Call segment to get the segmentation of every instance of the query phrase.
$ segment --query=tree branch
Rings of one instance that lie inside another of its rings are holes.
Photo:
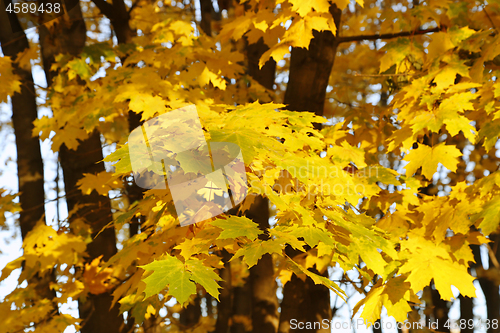
[[[108,18],[111,19],[114,15],[113,5],[109,3],[104,0],[92,0],[92,1],[98,8],[101,12],[103,14]]]
[[[337,43],[344,43],[349,42],[369,40],[388,39],[396,38],[401,37],[406,37],[416,35],[420,35],[437,32],[441,31],[442,29],[440,26],[435,28],[422,30],[408,31],[396,33],[386,34],[363,35],[355,36],[337,37]]]
[[[137,7],[140,1],[141,0],[136,0],[133,4],[132,2],[132,6],[129,8],[128,13],[129,14],[131,13],[133,9]]]

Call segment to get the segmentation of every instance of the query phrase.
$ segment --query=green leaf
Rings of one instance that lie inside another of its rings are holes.
[[[497,119],[497,120],[486,122],[483,127],[479,130],[477,141],[482,140],[480,139],[485,138],[485,140],[483,144],[487,151],[488,151],[492,148],[493,148],[497,141],[499,133],[500,133],[500,120]]]
[[[204,287],[211,295],[217,299],[219,294],[218,288],[221,287],[214,281],[220,281],[221,279],[212,268],[206,267],[200,259],[188,259],[185,263],[173,256],[167,255],[164,258],[156,260],[149,264],[140,267],[147,271],[153,271],[153,273],[142,280],[146,283],[145,293],[147,298],[153,295],[159,294],[162,290],[168,286],[168,291],[171,296],[175,297],[180,304],[184,304],[192,294],[196,293],[196,286],[194,282],[198,283]]]
[[[317,246],[320,241],[330,246],[334,246],[335,244],[329,234],[325,230],[312,226],[307,226],[303,227],[297,227],[289,233],[297,237],[303,237],[306,243],[311,247]]]
[[[115,151],[104,158],[103,161],[108,162],[117,162],[113,165],[115,168],[115,174],[127,174],[133,171],[132,170],[128,145],[123,145]]]
[[[86,62],[86,59],[78,58],[75,59],[70,61],[67,65],[68,71],[68,75],[69,79],[73,79],[77,75],[79,76],[84,80],[88,79],[93,75],[89,66]]]
[[[217,239],[233,239],[245,236],[251,240],[255,240],[259,234],[263,233],[258,227],[256,223],[245,217],[231,216],[226,219],[218,219],[210,223],[211,224],[222,229],[223,230]]]
[[[189,278],[191,275],[186,269],[185,265],[178,259],[171,256],[167,255],[162,259],[140,267],[147,271],[152,271],[154,272],[143,280],[146,284],[145,293],[147,298],[153,295],[159,294],[165,287],[169,287],[168,293],[177,299],[180,304],[184,303],[190,298],[188,297],[196,292],[196,286]]]
[[[484,205],[481,212],[471,216],[471,220],[474,222],[480,219],[482,219],[478,226],[481,230],[484,235],[488,235],[497,229],[500,221],[500,197],[496,196],[490,201]]]
[[[210,268],[204,265],[201,260],[197,259],[191,259],[185,262],[188,269],[192,274],[191,279],[197,283],[203,286],[208,293],[218,300],[219,293],[218,289],[220,286],[214,281],[218,281],[223,280],[215,273],[213,268]]]

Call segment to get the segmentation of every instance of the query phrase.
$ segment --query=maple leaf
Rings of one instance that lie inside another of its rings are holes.
[[[305,227],[297,227],[291,228],[287,230],[289,234],[297,237],[303,237],[305,241],[311,248],[317,245],[320,241],[329,246],[333,247],[335,244],[333,240],[325,230],[312,226],[307,226]]]
[[[214,272],[213,268],[208,267],[204,265],[202,261],[197,259],[191,259],[186,261],[186,267],[191,273],[190,279],[204,287],[207,292],[219,301],[219,293],[218,289],[220,287],[216,282],[222,279]]]
[[[315,284],[320,284],[325,286],[338,295],[342,300],[346,301],[346,294],[336,283],[325,277],[314,273],[303,267],[297,263],[290,259],[286,260],[292,267],[296,273],[300,272],[311,278]]]
[[[175,297],[180,304],[184,304],[192,294],[196,293],[196,286],[194,282],[198,283],[204,287],[211,295],[217,299],[219,294],[218,289],[219,287],[215,280],[221,280],[213,270],[214,269],[203,265],[199,259],[189,259],[184,263],[175,257],[171,256],[167,254],[159,260],[154,261],[141,267],[147,272],[152,271],[152,273],[142,280],[146,283],[145,294],[146,299],[161,292],[164,288],[168,287],[168,292],[171,296]]]
[[[407,318],[407,313],[412,310],[408,302],[418,302],[418,298],[411,292],[409,283],[404,281],[404,276],[399,276],[382,285],[382,279],[379,279],[375,285],[371,288],[366,297],[359,301],[353,309],[353,315],[357,313],[362,306],[364,306],[361,316],[368,324],[369,327],[374,324],[376,320],[380,318],[381,311],[383,305],[387,310],[387,314],[394,317],[397,322],[404,322]]]
[[[379,72],[382,73],[386,71],[395,65],[396,67],[396,73],[399,73],[402,68],[401,63],[409,56],[415,56],[420,55],[421,58],[424,53],[422,47],[407,38],[399,38],[395,41],[392,41],[386,44],[382,49],[387,52],[380,58],[380,67]]]
[[[493,231],[497,230],[500,220],[500,197],[495,197],[489,201],[482,207],[482,212],[478,213],[471,216],[471,221],[474,222],[480,221],[478,226],[481,230],[484,235],[488,235]]]
[[[446,145],[444,142],[432,147],[424,145],[419,145],[417,149],[412,149],[408,155],[403,160],[410,162],[405,167],[407,176],[413,175],[418,168],[422,166],[422,173],[427,179],[431,179],[436,171],[439,163],[453,172],[456,171],[458,162],[457,158],[463,154],[455,147]]]
[[[88,133],[83,129],[74,127],[70,125],[66,125],[64,133],[57,133],[52,139],[52,144],[51,149],[55,152],[59,151],[60,146],[63,144],[69,149],[76,150],[81,141],[82,141],[88,137]]]
[[[257,241],[250,244],[244,246],[237,251],[231,260],[231,261],[237,258],[242,257],[243,262],[244,262],[250,267],[256,265],[258,261],[264,254],[269,253],[281,253],[283,249],[279,241],[273,240],[266,241]]]
[[[93,74],[91,69],[84,58],[77,58],[70,61],[66,64],[66,67],[68,71],[68,77],[70,80],[75,78],[77,75],[84,80],[86,80],[90,78]]]
[[[211,224],[224,230],[220,234],[217,239],[235,239],[238,237],[246,237],[251,240],[255,240],[258,235],[262,233],[257,224],[248,218],[244,217],[235,216],[231,215],[225,219],[218,219],[211,222]]]
[[[342,166],[349,164],[351,162],[355,164],[359,168],[363,168],[367,166],[366,162],[364,160],[365,151],[361,148],[353,147],[345,141],[339,146],[335,146],[328,149],[328,155],[332,156],[332,160],[336,162],[342,163]]]
[[[16,74],[14,74],[11,58],[4,56],[0,58],[0,102],[7,102],[7,96],[11,96],[15,93],[21,92],[21,81],[20,83],[21,78]]]
[[[52,269],[55,263],[66,264],[72,265],[78,261],[78,257],[83,255],[86,248],[85,240],[81,237],[65,233],[59,233],[51,227],[39,222],[26,237],[23,241],[25,267],[30,269],[38,266],[41,272]]]
[[[277,62],[283,59],[286,54],[290,53],[290,44],[281,43],[271,48],[265,52],[264,52],[259,61],[259,68],[262,68],[267,62],[270,58],[274,58],[272,59]]]
[[[101,270],[99,265],[102,257],[102,254],[100,257],[96,258],[89,264],[85,264],[85,270],[83,276],[85,284],[89,290],[89,292],[96,295],[104,293],[111,287],[110,280],[112,276],[113,269],[108,267]]]
[[[454,296],[451,287],[453,285],[459,290],[462,295],[470,297],[475,297],[476,295],[473,283],[474,278],[467,271],[467,267],[458,263],[453,261],[445,248],[433,243],[429,240],[417,236],[413,236],[407,241],[402,243],[401,248],[407,253],[409,252],[413,254],[398,270],[399,274],[408,274],[406,279],[411,285],[412,290],[416,293],[424,288],[433,279],[437,290],[438,290],[442,299],[447,300],[451,300]]]
[[[181,250],[181,256],[185,258],[185,259],[189,259],[193,254],[204,253],[208,254],[208,247],[206,243],[202,242],[200,242],[200,240],[196,238],[191,238],[193,239],[187,239],[185,240],[180,244],[174,247],[176,249]]]
[[[292,5],[292,9],[300,15],[300,16],[304,17],[308,14],[314,10],[321,13],[328,13],[330,5],[328,1],[326,0],[303,1],[299,0],[288,0]]]
[[[141,120],[145,120],[149,119],[159,113],[163,112],[165,109],[165,101],[161,97],[157,96],[153,96],[149,94],[145,93],[134,93],[130,99],[129,108],[137,113],[142,112],[142,116]]]
[[[188,300],[190,295],[196,293],[196,285],[189,279],[190,273],[186,270],[186,266],[178,258],[167,255],[161,259],[140,267],[144,269],[147,272],[152,270],[152,273],[142,280],[146,283],[145,298],[148,298],[153,295],[159,294],[164,288],[168,287],[168,292],[171,296],[175,297],[180,304],[184,304]]]
[[[79,179],[77,183],[82,193],[88,195],[94,190],[101,195],[107,195],[110,190],[120,187],[121,183],[112,175],[114,174],[104,171],[95,175],[86,173],[84,174],[84,178]]]

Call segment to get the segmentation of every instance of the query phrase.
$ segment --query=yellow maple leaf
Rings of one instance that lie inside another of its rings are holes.
[[[84,129],[71,125],[66,125],[64,128],[64,132],[60,131],[52,138],[52,144],[51,149],[55,152],[57,152],[63,143],[69,149],[76,150],[79,144],[79,141],[83,141],[88,137],[88,133]]]
[[[100,257],[96,258],[89,264],[85,264],[85,270],[83,274],[85,285],[89,288],[89,292],[96,295],[104,293],[110,288],[110,280],[112,276],[113,269],[109,267],[105,268],[101,270],[99,263],[102,257],[102,254]]]
[[[226,87],[226,82],[218,75],[217,75],[208,69],[208,67],[205,67],[199,77],[199,82],[203,85],[205,85],[209,83],[207,82],[211,82],[214,86],[220,88],[218,89],[224,90]]]
[[[263,68],[262,67],[271,57],[277,62],[283,59],[286,54],[290,53],[290,45],[281,43],[271,48],[264,53],[261,57],[259,61],[259,68]]]
[[[142,120],[145,120],[154,117],[157,112],[159,113],[165,110],[165,101],[160,97],[145,93],[137,93],[132,96],[129,104],[129,108],[137,113],[142,112]]]
[[[428,52],[427,58],[433,60],[435,59],[450,49],[454,48],[456,46],[452,42],[448,33],[442,32],[438,32],[433,34],[432,35],[432,40],[429,44],[427,48]]]
[[[411,311],[411,308],[408,303],[409,301],[414,302],[418,302],[418,298],[410,291],[410,283],[404,281],[404,276],[399,276],[388,281],[383,285],[381,279],[375,284],[365,298],[358,302],[352,311],[355,313],[364,305],[364,306],[361,316],[364,319],[368,326],[372,325],[380,316],[381,310],[383,305],[387,310],[387,314],[394,317],[399,322],[404,322],[407,318],[407,313]]]
[[[456,171],[458,160],[457,158],[463,154],[456,147],[447,145],[444,142],[433,147],[430,147],[425,145],[421,145],[416,149],[411,150],[409,154],[402,160],[410,162],[405,167],[407,176],[410,176],[414,174],[418,168],[422,167],[422,174],[428,179],[432,179],[433,176],[437,169],[438,164],[440,163],[452,172]]]
[[[288,0],[288,2],[292,4],[293,11],[297,12],[300,16],[304,17],[308,14],[313,11],[313,7],[316,12],[324,13],[328,13],[330,5],[327,0],[316,0],[312,1],[296,0]]]
[[[107,195],[110,190],[120,187],[121,183],[113,174],[105,171],[95,174],[85,173],[83,178],[76,182],[83,194],[88,195],[95,189],[100,195]]]
[[[5,57],[0,57],[0,102],[7,102],[7,96],[10,96],[16,92],[21,92],[21,87],[20,78],[18,75],[14,74],[12,64],[10,57],[3,56]]]
[[[443,300],[451,300],[454,296],[451,287],[453,284],[459,290],[462,295],[470,297],[476,297],[475,290],[473,283],[474,278],[467,272],[467,266],[458,263],[452,260],[448,252],[444,247],[424,238],[415,235],[407,241],[401,243],[401,248],[406,253],[411,252],[411,255],[406,263],[401,266],[398,273],[403,274],[409,273],[406,279],[411,285],[412,290],[417,293],[430,283],[431,279],[434,279],[435,286]]]

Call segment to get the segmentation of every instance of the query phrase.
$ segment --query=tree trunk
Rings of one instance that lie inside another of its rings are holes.
[[[437,323],[437,331],[442,332],[450,332],[450,325],[446,325],[446,323],[450,324],[449,319],[449,305],[450,303],[446,301],[441,299],[439,293],[436,289],[432,288],[431,290],[433,311],[432,311],[434,322]]]
[[[293,48],[291,54],[290,73],[284,102],[289,110],[298,111],[310,111],[318,115],[323,115],[326,92],[336,53],[337,45],[335,36],[329,31],[319,32],[313,31],[314,37],[311,41],[308,50],[301,48]],[[330,296],[328,288],[322,285],[317,285],[308,277],[304,282],[294,274],[291,279],[284,287],[284,294],[281,309],[279,328],[279,333],[287,333],[291,331],[290,320],[296,319],[300,322],[320,322],[324,319],[331,320]],[[339,27],[341,12],[336,6],[332,4],[330,11],[337,27]],[[303,332],[330,332],[321,328],[310,330],[299,330]],[[286,253],[293,258],[294,250],[287,246]],[[329,272],[325,271],[324,276]]]
[[[485,297],[486,301],[487,313],[487,317],[490,321],[490,324],[494,320],[500,323],[500,303],[499,286],[496,281],[499,279],[492,279],[493,274],[482,274],[484,275],[478,274],[478,280]],[[490,239],[494,242],[491,245],[495,253],[496,245],[499,240],[500,236],[496,234],[494,235],[490,235]],[[500,325],[495,325],[494,328],[491,324],[488,330],[487,328],[487,333],[496,333],[500,332]],[[480,260],[476,259],[479,267],[484,269],[481,259],[481,255],[476,255]],[[490,256],[489,261],[489,270],[495,269],[495,268]],[[500,257],[497,253],[489,254],[490,255],[494,255],[498,261]],[[480,250],[475,250],[478,252]]]
[[[39,140],[38,136],[33,136],[33,123],[37,118],[37,112],[36,95],[31,68],[24,69],[14,64],[14,73],[20,76],[21,88],[20,93],[15,93],[12,97],[12,119],[15,137],[17,158],[17,170],[19,198],[21,209],[19,221],[23,241],[28,234],[35,226],[38,221],[45,223],[44,218],[45,211],[44,206],[45,199],[44,186],[44,172]],[[15,14],[0,10],[0,39],[3,54],[15,60],[20,53],[29,48],[28,40]],[[38,274],[29,279],[28,283],[36,285],[37,298],[53,300],[57,294],[49,286],[55,279],[53,272],[42,276]],[[53,304],[54,312],[58,312],[57,304]]]
[[[272,333],[278,332],[277,331],[279,321],[278,316],[278,300],[276,294],[277,286],[274,274],[274,264],[271,254],[264,254],[255,266],[250,268],[250,273],[249,280],[252,296],[252,324],[253,332]],[[276,63],[274,60],[269,60],[260,70],[258,66],[260,57],[268,50],[268,47],[261,38],[257,43],[246,46],[248,66],[248,72],[251,77],[267,89],[273,89],[275,79]],[[259,195],[245,215],[258,224],[260,229],[265,232],[258,238],[264,240],[268,239],[266,232],[269,227],[269,203],[267,199]]]
[[[18,181],[20,196],[20,204],[22,209],[19,220],[23,240],[28,233],[44,215],[44,202],[45,198],[43,177],[44,173],[39,140],[38,136],[32,137],[33,123],[37,118],[37,111],[36,96],[31,69],[21,69],[15,64],[15,73],[21,77],[21,92],[12,95],[12,118],[16,142]],[[0,11],[0,41],[2,45],[2,50],[5,56],[9,56],[13,61],[19,53],[29,48],[29,44],[25,34],[21,27],[15,14]],[[17,26],[9,26],[9,19],[12,24]]]
[[[106,16],[110,21],[114,31],[117,38],[118,44],[123,44],[130,43],[131,39],[135,34],[135,33],[130,26],[130,14],[123,0],[116,0],[111,3],[104,0],[93,0],[94,4],[98,7],[102,14]]]
[[[264,254],[255,266],[250,268],[249,282],[252,293],[252,327],[254,333],[276,333],[279,321],[278,316],[278,301],[276,293],[277,287],[274,274],[274,264],[271,254]],[[269,228],[269,213],[268,200],[259,195],[245,216],[258,223],[260,229],[264,231]],[[264,233],[259,235],[259,239],[266,240],[270,237]]]
[[[462,295],[459,296],[460,304],[460,320],[464,320],[467,321],[473,319],[474,319],[473,310],[473,299],[468,297],[465,297]],[[474,328],[468,325],[464,328],[460,329],[460,333],[472,333],[474,332]]]
[[[94,191],[89,195],[83,195],[77,187],[77,181],[83,177],[83,173],[97,173],[105,170],[104,165],[101,161],[103,157],[99,132],[94,131],[89,138],[81,142],[76,150],[70,150],[63,144],[60,149],[59,156],[63,171],[67,204],[69,212],[78,204],[85,204],[76,212],[75,217],[84,217],[91,227],[93,241],[87,245],[88,262],[102,255],[104,260],[110,259],[116,252],[116,241],[114,228],[109,228],[98,234],[112,218],[110,202],[108,196],[102,196]],[[40,39],[43,62],[48,84],[52,83],[54,77],[57,73],[50,70],[51,66],[55,61],[55,55],[64,53],[76,56],[81,52],[85,44],[86,32],[85,22],[83,20],[81,9],[77,0],[71,0],[73,9],[68,13],[71,22],[61,22],[54,30],[50,31],[44,26],[40,26]],[[109,292],[98,295],[89,294],[86,300],[79,300],[79,310],[80,318],[83,319],[82,333],[120,333],[123,328],[123,317],[119,315],[119,309],[118,304],[111,308],[112,297]]]
[[[298,111],[309,111],[321,116],[323,115],[326,92],[337,49],[337,42],[335,36],[329,31],[325,31],[321,32],[313,31],[314,38],[311,41],[308,50],[303,48],[292,48],[291,57],[289,78],[285,94],[284,101],[289,110]],[[330,11],[334,19],[336,26],[339,27],[340,23],[341,12],[335,5],[331,5]]]
[[[233,301],[233,308],[232,310],[233,318],[236,318],[244,316],[248,318],[252,318],[252,290],[249,280],[243,286],[233,287],[232,291]],[[244,322],[233,320],[230,330],[231,333],[246,333],[251,331]]]
[[[181,310],[180,315],[180,324],[182,325],[182,329],[185,330],[193,329],[194,326],[199,322],[201,315],[201,308],[200,295],[196,294],[191,301],[185,308]]]
[[[460,306],[460,320],[464,320],[466,321],[474,319],[473,308],[473,299],[469,297],[465,297],[462,295],[459,296]],[[481,265],[480,250],[478,245],[470,245],[475,259],[475,263],[471,263],[469,270],[469,273],[473,269],[477,271],[478,265]],[[467,325],[464,329],[460,329],[461,333],[474,333],[474,328]]]
[[[215,333],[228,333],[230,325],[229,325],[232,314],[232,306],[231,273],[231,269],[229,261],[230,257],[229,253],[222,249],[222,260],[224,263],[224,267],[220,271],[220,277],[223,279],[220,283],[221,288],[221,292],[219,296],[219,301],[217,307],[217,317],[215,329]]]

